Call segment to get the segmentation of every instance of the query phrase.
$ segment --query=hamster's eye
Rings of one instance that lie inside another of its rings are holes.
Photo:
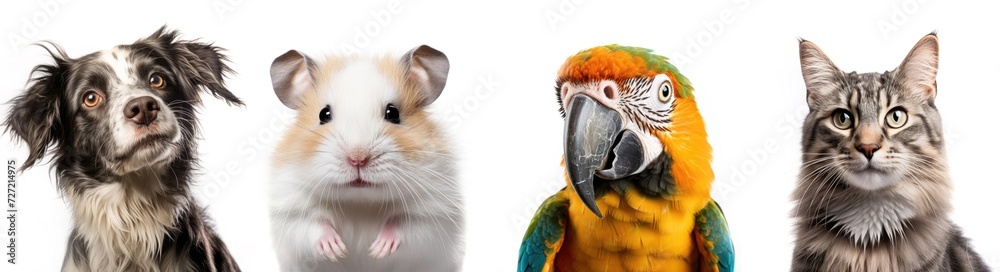
[[[155,89],[162,89],[167,86],[166,81],[160,74],[156,73],[152,74],[151,74],[148,80],[149,86]]]
[[[331,121],[332,119],[332,113],[329,105],[327,105],[321,110],[319,114],[320,124],[325,124]]]
[[[400,118],[398,109],[392,104],[388,104],[385,110],[385,112],[384,119],[389,122],[396,124],[400,124]]]

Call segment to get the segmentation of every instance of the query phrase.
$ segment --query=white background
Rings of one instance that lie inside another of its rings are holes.
[[[226,48],[237,73],[227,84],[248,106],[231,108],[217,100],[207,99],[200,116],[203,128],[200,150],[203,168],[194,191],[215,221],[218,232],[245,271],[277,271],[277,264],[270,243],[265,195],[271,149],[290,117],[271,91],[268,69],[273,58],[292,48],[315,54],[340,54],[346,45],[368,53],[401,52],[423,43],[447,53],[452,67],[446,89],[432,108],[448,128],[457,151],[466,200],[466,271],[514,271],[523,230],[540,202],[564,185],[560,170],[562,125],[553,91],[556,70],[568,56],[591,46],[615,43],[651,48],[674,59],[691,81],[715,151],[716,197],[727,214],[736,248],[738,271],[787,271],[792,247],[790,194],[800,162],[800,126],[806,110],[796,40],[799,36],[816,42],[844,70],[882,71],[894,68],[919,38],[937,29],[941,42],[938,105],[944,119],[954,192],[952,217],[994,269],[1000,268],[1000,232],[996,232],[998,177],[996,103],[1000,97],[996,83],[1000,70],[998,3],[989,1],[860,1],[819,4],[767,0],[607,2],[580,0],[498,1],[493,2],[412,0],[306,2],[233,0],[94,3],[49,0],[40,2],[6,1],[0,9],[0,101],[6,102],[22,91],[32,66],[51,61],[42,50],[10,39],[58,41],[74,57],[145,37],[164,23],[183,32],[185,38],[199,38]],[[54,271],[60,266],[70,225],[67,206],[57,193],[48,165],[34,167],[18,176],[17,265],[2,264],[3,271]],[[4,135],[3,156],[23,163],[27,150]],[[11,105],[2,104],[4,117]]]

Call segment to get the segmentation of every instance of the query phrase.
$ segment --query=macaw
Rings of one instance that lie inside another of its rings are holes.
[[[539,207],[527,230],[520,248],[518,271],[527,272],[550,271],[734,271],[734,249],[723,212],[710,195],[714,174],[711,168],[711,150],[703,121],[695,103],[692,85],[666,58],[644,48],[615,45],[606,45],[584,50],[568,58],[559,70],[555,88],[564,121],[564,165],[567,186],[549,198]]]

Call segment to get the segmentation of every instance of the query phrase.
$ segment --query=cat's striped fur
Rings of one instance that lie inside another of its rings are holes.
[[[989,271],[988,267],[972,249],[957,227],[949,219],[951,187],[945,157],[941,120],[934,102],[937,91],[936,80],[938,57],[938,39],[933,33],[921,39],[898,68],[882,73],[845,73],[835,66],[814,43],[800,40],[800,55],[810,111],[803,126],[803,161],[798,184],[793,196],[797,206],[792,214],[797,219],[796,240],[792,271]]]

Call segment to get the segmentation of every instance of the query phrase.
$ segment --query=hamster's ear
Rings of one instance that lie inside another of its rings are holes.
[[[445,54],[433,48],[426,45],[421,45],[411,50],[404,55],[401,61],[405,65],[408,79],[417,82],[418,86],[422,86],[420,106],[424,106],[429,105],[439,97],[445,86],[450,66],[448,59]]]
[[[63,50],[54,44],[49,43],[50,47],[43,46],[52,56],[55,61],[54,65],[41,64],[35,67],[31,73],[37,75],[31,79],[30,85],[23,94],[16,97],[11,101],[12,105],[4,123],[4,133],[12,133],[15,138],[19,138],[27,143],[29,154],[20,169],[22,171],[34,165],[45,156],[47,149],[58,142],[63,133],[61,120],[60,116],[63,110],[62,103],[65,82],[64,77],[68,72],[71,59],[67,57]]]
[[[896,70],[897,75],[901,75],[903,80],[901,81],[908,92],[915,97],[918,97],[924,100],[933,102],[937,93],[936,82],[936,78],[938,67],[938,60],[939,48],[938,39],[935,32],[927,35],[917,42],[903,61]]]
[[[273,90],[281,102],[287,107],[293,109],[297,109],[303,105],[302,96],[305,91],[311,88],[315,81],[311,73],[314,68],[313,61],[303,54],[295,50],[289,50],[289,51],[275,58],[271,65],[270,72]]]

